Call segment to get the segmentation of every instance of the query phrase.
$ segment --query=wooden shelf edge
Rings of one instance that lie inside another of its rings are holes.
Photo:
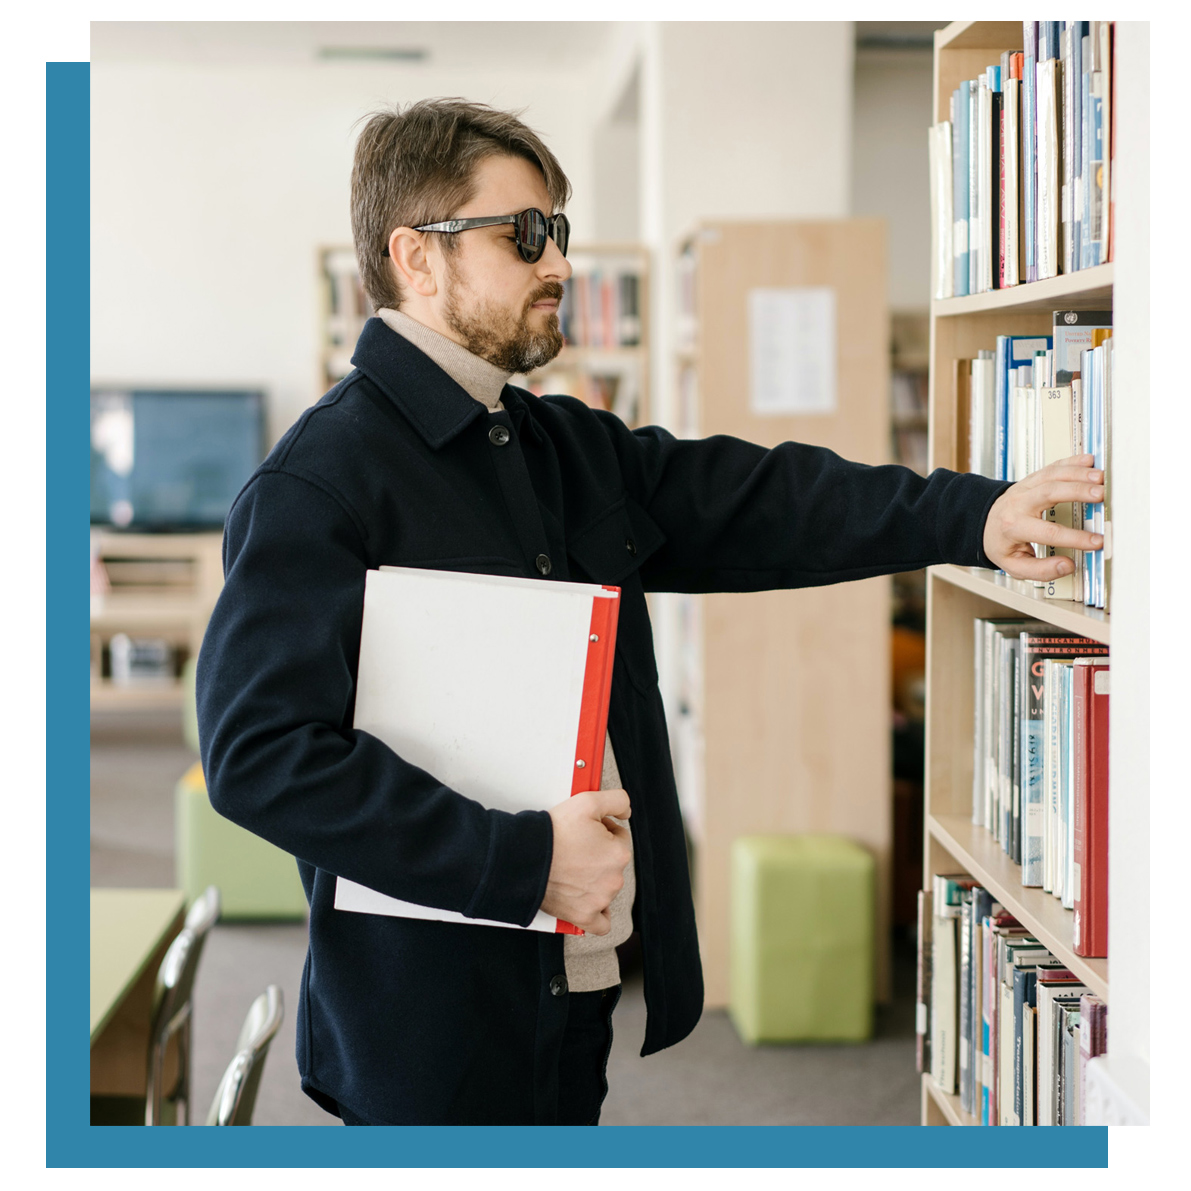
[[[933,317],[950,317],[991,311],[1047,309],[1061,302],[1073,300],[1082,304],[1092,300],[1111,302],[1114,274],[1113,262],[1043,280],[977,294],[932,300],[931,311]]]
[[[1043,621],[1106,645],[1110,645],[1110,615],[1102,609],[1091,608],[1073,601],[1048,599],[1023,583],[987,569],[961,567],[949,564],[929,568],[931,575],[986,599],[998,602],[1025,616]]]
[[[962,815],[927,815],[928,832],[956,861],[960,867],[996,896],[997,900],[1097,995],[1108,1001],[1108,959],[1082,957],[1075,954],[1070,942],[1072,912],[1066,909],[1048,892],[1020,885],[1020,868],[1006,856],[991,835]]]
[[[976,1126],[980,1124],[978,1120],[961,1109],[959,1096],[949,1094],[938,1088],[929,1072],[923,1072],[921,1076],[922,1083],[927,1095],[932,1099],[949,1124],[957,1126]]]

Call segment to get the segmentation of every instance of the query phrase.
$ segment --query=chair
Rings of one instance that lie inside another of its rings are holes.
[[[243,1024],[236,1046],[236,1054],[223,1075],[211,1105],[206,1124],[217,1126],[249,1126],[270,1043],[281,1025],[284,1016],[282,990],[276,985],[270,985],[253,1003]]]
[[[145,1125],[165,1124],[165,1108],[171,1108],[175,1124],[188,1124],[191,1074],[191,1031],[193,986],[206,936],[219,917],[220,897],[218,888],[210,885],[187,912],[183,928],[167,951],[158,972],[155,985],[148,1057],[145,1109]],[[178,1070],[173,1086],[168,1090],[164,1088],[166,1050],[175,1033],[178,1037]]]

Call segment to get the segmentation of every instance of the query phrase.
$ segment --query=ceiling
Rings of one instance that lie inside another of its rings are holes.
[[[300,64],[323,60],[329,67],[373,62],[408,67],[419,62],[427,66],[478,67],[524,63],[526,69],[554,69],[588,63],[606,50],[613,35],[613,22],[534,21],[530,22],[439,21],[435,22],[303,22],[299,21],[189,22],[91,22],[91,61]]]

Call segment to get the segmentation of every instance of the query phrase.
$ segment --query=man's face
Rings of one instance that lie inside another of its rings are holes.
[[[564,344],[557,313],[563,294],[563,283],[573,271],[551,238],[540,258],[530,265],[520,257],[512,224],[470,229],[457,235],[455,252],[442,255],[445,262],[442,317],[468,350],[510,373],[527,373],[555,358]],[[453,218],[510,215],[534,207],[549,215],[553,207],[540,170],[520,157],[496,156],[485,159],[475,170],[476,193],[472,200],[449,216]]]

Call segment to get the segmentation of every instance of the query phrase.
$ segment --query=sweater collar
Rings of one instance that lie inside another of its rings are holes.
[[[391,400],[432,449],[439,450],[488,410],[484,404],[471,396],[450,374],[410,340],[390,329],[380,317],[368,318],[358,340],[351,362]],[[528,395],[507,383],[499,395],[519,434],[526,433],[541,442],[541,432],[529,412]]]
[[[376,313],[390,329],[403,336],[427,355],[473,398],[482,402],[491,413],[501,408],[501,393],[512,374],[487,361],[454,341],[399,310],[390,308],[381,308]]]

